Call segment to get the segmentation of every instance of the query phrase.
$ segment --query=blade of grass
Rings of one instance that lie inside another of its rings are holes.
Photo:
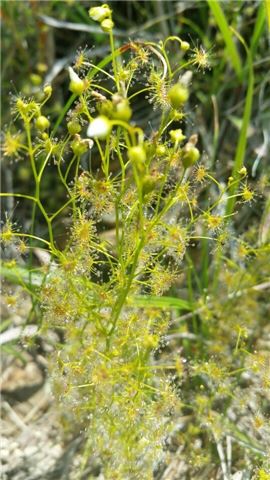
[[[239,171],[243,165],[246,151],[247,137],[247,132],[250,121],[252,109],[252,105],[254,86],[253,57],[251,49],[249,49],[241,36],[235,31],[234,32],[244,46],[247,53],[248,81],[247,92],[246,96],[242,122],[240,133],[235,155],[232,176],[239,180],[233,183],[229,191],[229,194],[226,206],[226,210],[227,222],[231,217],[229,216],[233,213],[237,197],[235,197],[241,178]],[[218,282],[222,256],[221,252],[219,250],[215,261],[215,265],[213,283],[213,291],[216,292],[218,287]]]
[[[250,48],[253,58],[255,52],[257,48],[258,43],[264,28],[265,20],[266,20],[264,4],[262,2],[260,6],[258,9],[256,21],[250,44]]]
[[[7,354],[10,355],[11,358],[17,358],[24,364],[22,365],[26,365],[27,361],[25,356],[24,353],[19,351],[17,345],[12,343],[10,343],[1,346],[1,350]]]
[[[234,69],[238,78],[241,79],[242,77],[242,68],[240,56],[234,43],[232,34],[229,26],[223,11],[220,5],[219,0],[207,0],[210,8],[215,18],[219,28],[223,36],[224,41],[227,49],[228,54],[230,58]]]
[[[136,306],[141,307],[147,307],[151,308],[156,307],[158,308],[177,309],[192,311],[196,307],[192,303],[185,300],[174,297],[167,297],[145,296],[136,296],[132,301]]]
[[[234,165],[232,174],[233,178],[238,178],[238,182],[233,182],[232,186],[229,191],[229,196],[226,207],[226,214],[227,216],[231,215],[234,209],[235,204],[236,200],[235,194],[238,188],[241,176],[240,177],[239,171],[243,165],[246,151],[247,137],[247,133],[250,121],[252,109],[252,105],[254,85],[253,59],[251,50],[247,46],[243,38],[235,31],[234,32],[244,46],[247,53],[248,77],[248,85],[244,110],[242,124],[241,128],[234,161]]]
[[[11,319],[5,319],[7,320],[2,320],[0,326],[0,334],[6,330],[11,324]]]
[[[268,28],[270,32],[270,0],[264,0],[265,9],[267,18]]]
[[[26,286],[31,287],[38,287],[41,285],[44,274],[36,271],[32,271],[31,278],[31,282],[29,282],[29,270],[26,268],[15,266],[11,268],[6,266],[2,264],[1,267],[1,276],[10,282],[14,284],[20,284],[20,281],[23,281]]]

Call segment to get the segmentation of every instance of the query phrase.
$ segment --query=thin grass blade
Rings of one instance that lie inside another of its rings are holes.
[[[270,0],[264,0],[265,9],[267,18],[268,28],[270,32]]]
[[[29,269],[17,266],[11,268],[7,267],[3,264],[1,266],[1,278],[5,279],[14,284],[19,284],[22,282],[29,287],[37,287],[41,286],[44,277],[44,273],[33,271],[31,273],[31,282],[29,282]]]
[[[235,195],[239,185],[241,176],[238,172],[242,167],[244,162],[246,150],[247,138],[247,133],[250,121],[252,109],[252,105],[254,86],[253,58],[251,53],[242,37],[236,32],[235,33],[244,46],[246,50],[247,54],[248,76],[248,86],[242,123],[234,161],[234,165],[232,175],[232,177],[240,180],[238,182],[234,182],[231,187],[229,192],[229,196],[226,207],[226,215],[230,216],[233,212],[236,200]]]
[[[192,311],[195,309],[194,304],[185,300],[174,297],[167,297],[145,296],[137,296],[133,299],[132,303],[139,307],[147,307],[152,308],[154,307],[159,308],[174,309]]]
[[[215,18],[219,28],[223,36],[224,41],[226,45],[228,54],[230,58],[233,67],[235,71],[238,78],[241,79],[242,75],[242,68],[240,56],[235,45],[231,31],[223,11],[220,5],[219,0],[211,1],[213,0],[208,0],[208,4]]]

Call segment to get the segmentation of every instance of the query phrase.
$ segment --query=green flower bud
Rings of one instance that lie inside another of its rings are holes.
[[[189,50],[190,46],[190,45],[189,43],[185,41],[181,41],[180,47],[182,51],[185,51]]]
[[[163,145],[161,144],[157,146],[156,151],[157,156],[162,156],[166,154],[166,147]]]
[[[83,80],[81,80],[74,70],[73,71],[72,67],[68,67],[70,78],[69,90],[73,93],[78,94],[76,95],[81,95],[85,89],[85,84]]]
[[[183,133],[181,129],[176,129],[178,130],[170,130],[170,132],[169,133],[172,141],[177,144],[181,143],[186,137]]]
[[[112,12],[108,5],[106,4],[101,5],[103,6],[99,6],[90,8],[89,13],[90,18],[91,18],[95,21],[102,22],[102,21],[110,16]]]
[[[39,86],[42,82],[42,77],[39,75],[34,73],[30,75],[30,79],[32,84],[35,86]]]
[[[73,135],[78,134],[81,130],[81,126],[78,121],[72,120],[70,121],[69,121],[67,125],[68,131],[71,135]]]
[[[191,143],[188,142],[185,146],[183,150],[182,162],[185,169],[191,166],[196,163],[199,159],[200,157],[200,153],[198,149]]]
[[[237,172],[242,176],[246,176],[247,174],[247,170],[245,166],[244,166]]]
[[[83,81],[77,82],[71,81],[69,85],[69,90],[73,93],[78,94],[76,95],[81,95],[83,93],[84,89],[84,85]]]
[[[37,129],[41,131],[43,131],[50,127],[50,123],[46,116],[41,115],[37,117],[35,124]]]
[[[110,119],[113,117],[113,105],[111,100],[105,99],[105,100],[98,104],[97,107],[100,114],[101,115],[106,117]]]
[[[114,22],[110,19],[108,18],[104,20],[101,23],[101,27],[104,32],[109,32],[113,29],[114,25]]]
[[[168,96],[171,106],[176,109],[182,107],[183,105],[187,100],[189,96],[189,93],[187,88],[179,83],[177,83],[171,87],[168,93]]]
[[[112,116],[113,119],[121,120],[127,122],[131,119],[132,111],[129,105],[129,103],[127,99],[120,99],[122,100],[116,102],[113,109]]]
[[[46,85],[43,90],[43,93],[47,96],[45,97],[50,97],[52,93],[52,89],[51,85]]]
[[[173,119],[173,121],[182,121],[185,115],[184,114],[182,111],[173,109],[171,112],[170,119]]]
[[[43,63],[44,62],[39,62],[36,66],[36,68],[39,73],[44,74],[48,69],[48,68],[47,64]]]
[[[128,153],[129,158],[131,162],[137,165],[142,165],[146,160],[146,153],[144,148],[142,147],[144,146],[136,146],[129,148]]]
[[[75,155],[80,156],[85,153],[88,149],[87,143],[85,142],[78,136],[78,137],[73,140],[71,144],[71,148],[74,154]]]

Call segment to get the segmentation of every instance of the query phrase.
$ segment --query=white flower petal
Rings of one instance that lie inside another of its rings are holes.
[[[111,125],[108,119],[104,116],[100,116],[96,118],[89,124],[87,131],[87,136],[94,138],[92,137],[103,139],[107,137],[110,133],[111,129]]]
[[[77,82],[81,82],[82,81],[75,71],[74,71],[72,67],[68,67],[69,74],[70,78],[70,80],[77,83]]]

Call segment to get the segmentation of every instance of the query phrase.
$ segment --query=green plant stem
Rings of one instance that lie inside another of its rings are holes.
[[[55,123],[54,127],[52,131],[51,136],[54,136],[56,133],[66,114],[78,96],[79,95],[77,95],[73,93],[70,97],[65,105],[61,110],[61,112],[58,117]]]
[[[50,158],[52,151],[53,150],[50,150],[47,156],[44,161],[40,170],[37,177],[37,180],[40,184],[42,176],[45,168]]]
[[[32,247],[33,243],[32,241],[35,230],[36,207],[38,202],[39,196],[39,180],[36,167],[33,153],[33,149],[31,136],[30,125],[29,121],[25,120],[24,124],[27,138],[28,148],[28,152],[30,160],[31,167],[35,182],[35,196],[36,202],[33,203],[31,217],[31,224],[30,235],[31,233],[30,242],[30,251],[28,263],[29,263],[29,282],[31,285],[31,269],[33,261],[33,256]]]
[[[15,237],[18,236],[16,237],[28,238],[32,238],[41,242],[47,245],[48,246],[50,246],[50,242],[47,241],[42,238],[35,235],[28,234],[24,233],[20,233],[14,232],[11,234]]]
[[[170,64],[167,53],[166,52],[165,47],[166,43],[164,41],[164,47],[162,49],[162,53],[166,62],[168,70],[169,78],[170,80],[172,76],[171,64],[170,66]]]
[[[18,198],[24,198],[30,200],[34,202],[36,202],[36,198],[32,196],[24,194],[14,193],[0,193],[0,197],[10,197],[10,196]]]
[[[67,182],[67,178],[69,174],[71,168],[77,157],[75,154],[74,154],[70,162],[64,175],[64,179],[66,183]]]
[[[27,139],[28,147],[28,152],[31,166],[33,175],[36,182],[37,182],[38,178],[37,170],[36,167],[33,153],[33,149],[31,135],[30,126],[29,121],[25,120],[25,122],[24,122]]]
[[[132,267],[128,277],[127,283],[125,287],[120,294],[116,302],[112,311],[112,315],[111,319],[112,323],[112,326],[109,332],[107,347],[109,347],[111,337],[116,327],[117,321],[119,317],[131,287],[136,274],[136,270],[140,253],[144,245],[144,236],[142,236],[136,249],[132,262]]]
[[[116,54],[114,44],[113,30],[110,30],[109,36],[110,40],[110,45],[111,49],[112,59],[114,74],[114,78],[116,83],[117,91],[120,91],[120,87],[118,71],[117,67]]]
[[[66,208],[69,204],[74,202],[74,198],[72,197],[53,214],[49,217],[50,222],[51,222]]]

